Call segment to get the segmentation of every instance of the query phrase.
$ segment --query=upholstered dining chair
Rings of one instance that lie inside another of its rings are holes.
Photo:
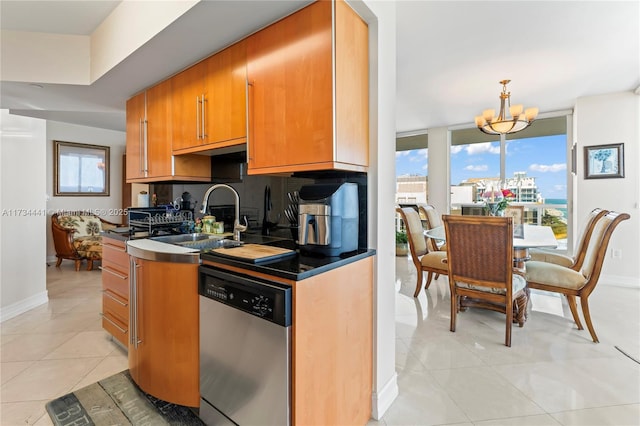
[[[629,214],[610,211],[596,221],[586,248],[581,266],[575,270],[575,266],[567,267],[543,261],[529,261],[526,265],[526,277],[529,288],[564,294],[567,298],[572,315],[578,329],[583,330],[577,311],[576,296],[580,297],[580,301],[584,318],[594,343],[599,342],[591,320],[588,302],[588,298],[595,288],[598,282],[612,233],[621,222],[630,218]]]
[[[424,288],[428,290],[434,275],[447,275],[448,273],[446,264],[442,262],[446,257],[447,252],[439,251],[430,251],[427,245],[427,240],[424,235],[422,224],[420,217],[417,211],[411,207],[395,208],[400,215],[405,225],[408,237],[411,256],[417,272],[417,282],[413,297],[417,297],[421,290],[423,279],[423,273],[427,271],[427,280]]]
[[[432,205],[424,203],[417,203],[418,210],[419,214],[425,218],[423,223],[425,224],[424,229],[429,230],[443,225],[442,216],[438,210]],[[436,240],[428,237],[427,241],[428,247],[430,251],[446,251],[446,242],[439,242]]]
[[[578,271],[582,265],[591,236],[596,223],[600,218],[608,213],[608,210],[597,208],[591,211],[588,216],[584,227],[576,246],[575,254],[571,256],[559,253],[555,250],[540,248],[533,248],[529,249],[531,260],[549,262],[570,268]]]
[[[513,218],[506,217],[443,215],[447,246],[447,262],[451,295],[451,315],[450,330],[455,333],[457,315],[463,305],[489,309],[506,314],[505,346],[510,347],[512,325],[515,309],[520,327],[524,325],[524,317],[528,299],[525,292],[526,282],[519,270],[513,268]]]

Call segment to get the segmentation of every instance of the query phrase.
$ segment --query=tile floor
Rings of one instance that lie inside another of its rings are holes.
[[[456,333],[449,332],[450,302],[447,277],[441,277],[417,298],[413,298],[416,276],[410,257],[397,257],[396,262],[396,367],[398,374],[399,396],[379,422],[370,421],[371,425],[640,425],[640,365],[620,352],[615,346],[640,361],[640,290],[603,285],[598,286],[590,298],[592,320],[601,343],[594,345],[587,330],[580,331],[575,327],[566,300],[550,293],[536,292],[532,295],[532,313],[524,328],[513,327],[511,349],[504,346],[504,316],[495,312],[476,309],[458,314]]]
[[[380,421],[370,421],[370,425],[640,425],[640,365],[621,353],[616,346],[636,359],[640,359],[640,290],[600,285],[591,297],[592,316],[601,344],[592,343],[587,331],[577,331],[565,302],[551,294],[534,293],[532,315],[523,329],[514,326],[511,349],[504,346],[504,319],[499,313],[472,309],[459,315],[456,333],[449,332],[449,296],[447,278],[440,278],[416,299],[412,297],[416,273],[408,256],[396,260],[396,361],[400,394]],[[62,268],[47,267],[48,303],[1,324],[1,348],[0,426],[52,424],[43,406],[49,400],[127,368],[126,352],[102,331],[99,313],[101,309],[100,271],[74,271],[72,262],[63,262]]]
[[[75,271],[73,262],[64,261],[59,269],[49,265],[47,269],[47,286],[50,302],[0,324],[1,339],[0,354],[1,365],[0,412],[0,426],[15,426],[28,424],[51,425],[51,421],[45,410],[45,403],[55,398],[128,368],[126,351],[116,344],[102,328],[99,313],[101,309],[101,272],[97,269],[93,271]]]

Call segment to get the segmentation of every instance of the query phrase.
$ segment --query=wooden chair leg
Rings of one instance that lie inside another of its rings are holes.
[[[58,256],[57,261],[55,266],[57,267],[60,267],[60,265],[63,259],[60,257],[59,258]]]
[[[427,276],[427,280],[425,286],[425,290],[428,289],[432,281],[433,275],[435,275],[431,272],[428,272]]]
[[[414,293],[414,297],[417,297],[422,287],[423,276],[423,272],[422,269],[417,269],[417,280],[416,287]]]
[[[75,260],[75,270],[78,271],[80,270],[81,262],[81,260]]]
[[[451,301],[451,311],[450,330],[451,332],[455,332],[456,328],[456,319],[458,308],[458,297],[453,295],[452,295],[450,299]]]
[[[506,313],[506,321],[505,340],[505,344],[507,347],[511,347],[511,334],[513,318],[513,310],[512,308],[510,309],[505,309]]]
[[[93,261],[92,259],[88,259],[87,262],[87,271],[91,271],[93,268]]]
[[[597,336],[593,327],[590,315],[588,303],[588,297],[580,297],[581,305],[586,324],[594,343],[599,343]]]
[[[566,295],[570,309],[578,330],[583,330],[583,327],[580,320],[577,309],[576,301],[576,297],[571,295]],[[583,307],[583,311],[584,313],[584,309]]]

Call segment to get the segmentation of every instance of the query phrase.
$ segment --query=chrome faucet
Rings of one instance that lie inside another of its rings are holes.
[[[215,190],[219,188],[225,188],[232,192],[234,196],[235,204],[235,218],[233,226],[233,237],[235,241],[240,241],[240,232],[244,232],[247,228],[245,219],[245,225],[240,225],[239,216],[239,195],[236,190],[232,187],[226,184],[216,184],[212,186],[205,192],[200,212],[203,214],[207,214],[208,203],[209,197],[211,193]]]

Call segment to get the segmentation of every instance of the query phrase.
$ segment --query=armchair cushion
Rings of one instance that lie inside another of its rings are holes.
[[[465,288],[496,294],[502,295],[506,294],[506,288],[495,288],[480,286],[469,284],[462,282],[458,282],[455,284],[459,287]],[[514,273],[512,277],[513,299],[515,300],[518,293],[526,287],[527,283],[525,279],[521,276]]]
[[[84,215],[66,215],[58,217],[58,223],[63,227],[74,230],[73,239],[89,236],[99,236],[102,231],[102,228],[100,219],[94,216]]]
[[[573,270],[567,267],[541,261],[532,261],[526,263],[526,279],[530,281],[567,289],[577,290],[582,288],[586,283],[586,278],[581,272]]]

